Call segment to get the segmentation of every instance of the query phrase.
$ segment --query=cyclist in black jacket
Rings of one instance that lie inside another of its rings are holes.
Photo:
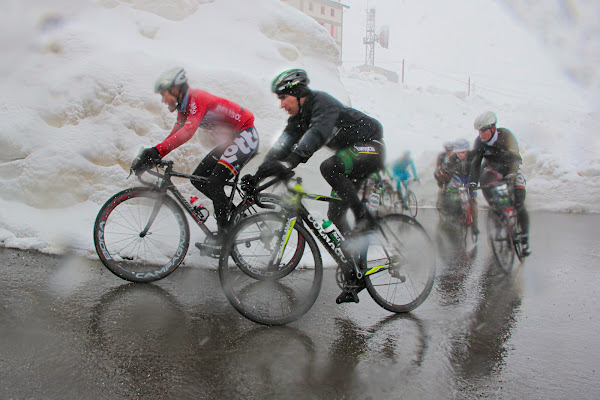
[[[327,93],[310,89],[307,85],[311,82],[303,69],[292,69],[283,72],[273,80],[272,89],[280,101],[280,107],[286,110],[290,117],[283,133],[266,156],[256,175],[257,178],[275,175],[283,175],[301,163],[305,163],[316,151],[325,146],[335,151],[334,155],[324,161],[320,167],[321,174],[339,197],[343,200],[342,204],[331,203],[328,212],[328,218],[335,223],[342,233],[346,234],[350,229],[346,217],[347,209],[351,208],[358,224],[368,224],[366,211],[357,193],[357,188],[365,178],[384,167],[385,157],[385,146],[383,140],[383,129],[379,121],[353,108],[346,106]],[[356,301],[357,297],[348,296],[342,301]],[[344,291],[340,297],[344,297]]]
[[[529,240],[529,216],[525,206],[526,188],[526,181],[521,169],[522,162],[517,141],[511,131],[505,128],[496,128],[497,118],[495,112],[489,111],[478,116],[474,122],[474,127],[479,134],[474,143],[473,150],[473,160],[471,166],[471,185],[476,185],[480,180],[482,186],[510,175],[514,176],[515,207],[517,211],[518,220],[522,230],[522,251],[525,256],[530,255]],[[489,201],[490,195],[489,190],[483,189],[484,197]]]

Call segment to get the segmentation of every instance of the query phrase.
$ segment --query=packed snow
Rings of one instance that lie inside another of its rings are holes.
[[[4,0],[0,17],[3,33],[0,37],[0,244],[57,253],[67,248],[93,257],[92,225],[100,206],[113,194],[138,182],[128,174],[130,163],[140,148],[155,145],[166,137],[175,119],[152,90],[157,75],[177,64],[186,67],[191,85],[235,101],[254,112],[261,139],[261,153],[242,173],[253,173],[287,121],[287,116],[269,90],[271,80],[284,69],[298,67],[307,69],[314,89],[324,90],[383,122],[390,161],[411,149],[422,182],[415,186],[422,205],[433,206],[437,189],[432,176],[435,158],[445,141],[461,138],[476,139],[472,120],[482,111],[495,110],[500,125],[513,130],[519,143],[528,185],[528,209],[564,212],[600,212],[600,143],[597,107],[577,84],[570,82],[556,60],[546,55],[543,42],[532,37],[510,10],[492,1],[456,1],[434,8],[431,1],[416,2],[395,19],[401,21],[402,37],[411,37],[405,47],[413,65],[436,65],[475,73],[486,65],[468,64],[468,60],[482,60],[491,47],[501,50],[500,60],[491,63],[489,76],[502,76],[468,94],[465,87],[449,87],[422,74],[397,84],[374,72],[357,72],[351,62],[337,65],[338,50],[327,31],[311,18],[277,0],[52,0]],[[193,139],[168,155],[182,172],[191,172],[210,148],[201,129]],[[329,187],[316,171],[320,162],[331,153],[323,149],[297,171],[311,191],[329,193]],[[474,3],[479,13],[492,9],[502,32],[467,23]],[[511,85],[522,80],[522,74],[537,76],[537,91],[527,89],[528,96],[515,96]],[[360,21],[362,2],[349,1],[348,21]],[[453,18],[459,22],[445,23],[435,37],[422,34]],[[188,195],[197,194],[191,184],[181,181],[182,191]],[[383,67],[399,70],[391,62]],[[487,88],[506,88],[497,93]],[[352,30],[344,25],[349,38]]]

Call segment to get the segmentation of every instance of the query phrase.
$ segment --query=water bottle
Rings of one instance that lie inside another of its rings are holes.
[[[343,237],[337,228],[333,223],[332,221],[325,219],[324,218],[322,225],[323,231],[328,235],[335,245],[337,247],[342,242],[343,238]]]
[[[206,221],[209,215],[209,212],[207,208],[203,206],[202,202],[201,201],[198,197],[194,196],[190,197],[190,202],[193,208],[193,210],[196,215],[202,222]]]

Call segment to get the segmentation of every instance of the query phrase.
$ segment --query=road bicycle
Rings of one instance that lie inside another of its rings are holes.
[[[459,177],[454,176],[447,185],[442,195],[440,207],[438,209],[441,224],[444,229],[452,231],[459,244],[466,248],[469,237],[474,244],[477,240],[478,234],[473,232],[473,218],[471,200],[471,194],[465,184]]]
[[[288,202],[282,204],[280,212],[261,212],[243,219],[232,229],[223,247],[219,264],[219,274],[222,287],[227,297],[236,310],[249,319],[260,324],[275,325],[287,324],[301,317],[312,307],[320,291],[323,273],[323,262],[317,241],[325,248],[336,266],[336,281],[342,290],[356,292],[365,287],[375,302],[386,310],[397,313],[412,311],[425,301],[433,286],[436,267],[436,255],[433,244],[425,230],[414,218],[401,214],[370,215],[371,229],[354,228],[344,239],[339,233],[333,234],[322,227],[322,222],[305,207],[303,199],[330,202],[342,201],[334,197],[307,193],[302,186],[300,178],[284,179],[289,196]],[[297,250],[300,239],[304,239],[305,247],[301,253]],[[241,262],[232,262],[230,255],[237,253]],[[266,189],[264,184],[257,191]]]
[[[207,240],[212,237],[213,233],[206,224],[208,213],[207,209],[192,206],[172,181],[172,177],[183,178],[195,181],[204,181],[208,178],[178,172],[173,169],[173,161],[161,161],[154,170],[147,170],[135,175],[144,186],[128,188],[112,196],[101,208],[96,218],[93,230],[94,245],[100,259],[111,272],[123,279],[134,282],[149,282],[159,280],[171,274],[183,261],[189,248],[190,232],[187,214],[206,235],[203,254],[215,258],[220,254],[219,248],[207,244]],[[259,207],[274,208],[281,200],[277,195],[264,193],[259,196],[245,197],[240,188],[238,175],[233,181],[224,183],[230,188],[229,199],[229,222],[232,226],[243,217],[256,213]],[[145,173],[156,178],[156,182],[151,182],[143,177]],[[298,251],[302,251],[303,241],[300,237]],[[236,194],[242,198],[234,207]]]
[[[397,200],[394,203],[394,208],[396,212],[404,213],[404,211],[408,211],[409,215],[414,218],[416,218],[418,211],[418,203],[416,195],[410,188],[412,181],[408,180],[404,191],[400,189],[395,192]]]
[[[371,212],[382,212],[380,211],[388,212],[393,209],[395,201],[396,194],[390,181],[382,177],[379,172],[377,172],[361,182],[356,183],[360,189],[359,194],[363,199],[364,203],[370,208]]]
[[[515,259],[515,255],[521,262],[523,260],[522,241],[522,230],[517,218],[517,211],[514,205],[514,185],[510,177],[498,183],[480,186],[481,189],[489,189],[490,195],[488,201],[490,206],[487,220],[488,240],[493,252],[497,265],[503,272],[508,273],[512,271]]]

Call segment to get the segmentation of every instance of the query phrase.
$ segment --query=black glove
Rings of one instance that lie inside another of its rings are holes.
[[[254,176],[250,174],[247,174],[241,178],[241,186],[242,190],[248,193],[253,193],[256,186],[258,180]]]
[[[271,160],[263,162],[259,168],[255,176],[255,178],[261,179],[265,177],[272,176],[280,177],[281,178],[287,176],[290,172],[292,170],[285,165],[280,161]]]
[[[139,155],[135,158],[132,164],[131,169],[134,171],[143,171],[151,168],[158,164],[161,160],[161,156],[156,147],[150,147],[142,150]]]

